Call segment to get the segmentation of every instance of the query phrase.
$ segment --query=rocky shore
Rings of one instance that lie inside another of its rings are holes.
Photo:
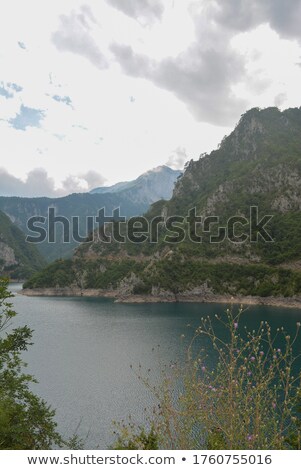
[[[62,288],[44,288],[24,289],[19,293],[26,296],[35,297],[94,297],[101,297],[116,298],[116,291],[105,290],[97,289],[83,289],[68,287]]]
[[[86,289],[70,288],[38,288],[34,289],[25,289],[21,291],[21,295],[29,296],[50,297],[54,296],[59,297],[94,297],[111,298],[120,303],[162,303],[175,302],[206,303],[235,304],[247,306],[248,305],[264,305],[278,307],[293,308],[297,308],[301,309],[301,297],[268,297],[240,296],[222,295],[210,293],[196,293],[188,291],[177,295],[170,292],[166,292],[155,295],[141,295],[125,294],[117,290]]]

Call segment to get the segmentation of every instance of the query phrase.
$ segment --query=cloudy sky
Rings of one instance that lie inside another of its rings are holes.
[[[225,134],[229,133],[245,111],[252,107],[278,106],[282,109],[293,106],[301,106],[301,0],[43,0],[11,0],[1,7],[0,26],[0,195],[57,196],[132,179],[151,168],[164,164],[181,169],[186,161],[215,148]]]

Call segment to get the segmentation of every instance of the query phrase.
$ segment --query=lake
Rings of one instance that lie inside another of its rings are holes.
[[[39,383],[33,386],[33,390],[55,409],[59,432],[68,437],[76,432],[85,440],[85,449],[104,449],[112,442],[113,420],[119,421],[131,415],[136,422],[143,422],[146,415],[145,408],[150,409],[154,399],[153,395],[139,380],[134,370],[138,370],[140,362],[144,370],[151,369],[151,375],[154,382],[160,382],[160,371],[164,365],[182,358],[186,346],[202,316],[219,314],[227,309],[227,305],[209,304],[173,303],[161,304],[119,304],[107,299],[26,297],[19,294],[21,284],[13,284],[9,287],[15,295],[13,302],[18,315],[13,321],[13,326],[26,324],[34,330],[33,339],[34,344],[24,356],[28,364],[28,371],[36,377]],[[295,330],[297,321],[301,321],[301,310],[259,306],[252,306],[243,314],[243,320],[250,329],[256,328],[262,319],[268,321],[273,329],[284,326],[286,331],[292,335]],[[183,333],[185,338],[181,340]]]

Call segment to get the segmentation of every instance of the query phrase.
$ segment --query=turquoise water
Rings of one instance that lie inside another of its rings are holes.
[[[106,299],[76,298],[49,298],[25,297],[18,294],[21,286],[15,284],[10,287],[16,295],[13,301],[16,310],[19,314],[14,320],[14,326],[27,324],[34,331],[33,338],[34,344],[25,355],[29,372],[35,375],[39,383],[33,386],[35,392],[45,399],[56,411],[56,417],[60,431],[67,437],[76,432],[85,440],[85,447],[105,449],[112,441],[112,421],[125,419],[130,415],[140,423],[145,419],[145,408],[150,409],[154,399],[151,393],[139,380],[136,373],[131,369],[138,370],[140,363],[144,371],[150,368],[153,382],[160,382],[160,371],[164,365],[181,359],[183,352],[202,316],[219,314],[227,309],[227,305],[209,304],[118,304]],[[261,320],[267,320],[274,329],[283,325],[288,333],[293,334],[297,321],[301,321],[301,310],[260,306],[248,307],[243,318],[249,329],[257,328]],[[184,340],[179,338],[185,334]]]

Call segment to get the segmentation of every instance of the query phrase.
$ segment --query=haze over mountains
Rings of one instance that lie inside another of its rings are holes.
[[[125,182],[121,182],[109,187],[101,187],[93,189],[90,193],[93,194],[118,193],[125,191],[133,197],[140,201],[146,200],[148,204],[163,199],[167,200],[171,197],[176,179],[183,173],[181,171],[172,169],[165,165],[163,165],[146,172],[133,181]]]
[[[159,199],[169,199],[172,195],[174,185],[181,172],[165,166],[160,166],[143,174],[134,181],[119,183],[111,187],[97,188],[90,193],[75,193],[65,197],[55,198],[40,197],[36,198],[12,197],[0,197],[0,209],[9,216],[12,222],[24,232],[28,234],[27,223],[28,219],[33,216],[47,217],[48,208],[55,207],[56,215],[66,217],[70,222],[72,217],[79,216],[80,235],[83,237],[88,236],[86,222],[88,216],[97,216],[98,210],[104,207],[107,214],[111,216],[114,209],[120,207],[121,214],[126,217],[141,215],[146,212],[151,204]],[[53,243],[44,242],[36,245],[41,254],[49,261],[71,255],[76,243],[72,239],[70,243],[63,243],[62,236],[62,227],[58,223],[57,232],[57,241]]]

